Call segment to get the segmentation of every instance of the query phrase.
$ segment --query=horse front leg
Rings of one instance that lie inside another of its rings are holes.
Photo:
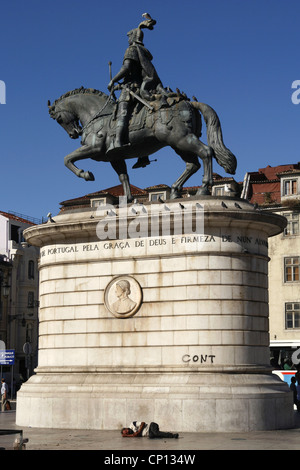
[[[79,169],[74,163],[76,161],[89,158],[94,159],[101,151],[101,146],[97,146],[85,145],[64,157],[64,163],[66,167],[72,171],[75,175],[88,181],[94,181],[94,176],[92,172],[88,171],[84,171],[83,169]]]

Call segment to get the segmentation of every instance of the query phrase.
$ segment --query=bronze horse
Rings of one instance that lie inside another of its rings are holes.
[[[49,113],[68,133],[72,140],[82,136],[81,147],[77,149],[65,157],[64,162],[67,167],[78,176],[88,181],[94,180],[94,176],[91,172],[80,169],[74,165],[76,161],[89,158],[98,161],[109,162],[117,173],[128,201],[132,200],[126,164],[126,159],[137,158],[151,155],[166,146],[171,146],[187,165],[182,175],[173,184],[171,188],[171,199],[180,197],[182,186],[201,166],[197,157],[203,159],[204,171],[202,185],[196,193],[200,195],[210,194],[210,188],[212,184],[212,162],[213,156],[228,174],[235,174],[237,162],[235,156],[224,146],[220,122],[216,112],[208,105],[195,101],[191,101],[179,94],[170,96],[164,106],[153,104],[152,109],[137,103],[129,122],[127,140],[129,145],[125,145],[117,155],[106,152],[115,134],[115,121],[117,102],[110,96],[100,91],[81,87],[63,95],[52,104],[48,101]],[[201,134],[201,113],[206,121],[208,146],[199,140]]]

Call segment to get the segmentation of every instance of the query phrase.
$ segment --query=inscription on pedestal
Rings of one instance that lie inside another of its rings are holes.
[[[262,238],[220,233],[222,234],[218,236],[204,234],[199,235],[159,237],[150,239],[144,238],[134,239],[105,241],[87,244],[59,245],[50,246],[41,250],[41,262],[45,261],[50,256],[60,257],[63,256],[72,258],[77,255],[94,256],[98,252],[101,257],[110,255],[118,250],[125,252],[143,248],[149,254],[149,250],[166,249],[172,250],[176,249],[180,252],[183,247],[187,250],[191,250],[196,249],[197,251],[215,249],[219,241],[221,245],[235,245],[243,249],[248,249],[255,252],[261,248],[267,251],[268,243],[266,239]]]

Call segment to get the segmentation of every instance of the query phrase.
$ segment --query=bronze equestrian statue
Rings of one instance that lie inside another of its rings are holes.
[[[209,106],[196,100],[190,101],[185,94],[168,90],[164,88],[152,63],[152,56],[143,43],[143,28],[152,29],[156,22],[148,14],[144,14],[145,19],[138,27],[128,33],[129,46],[125,53],[122,67],[108,85],[110,95],[94,89],[86,89],[82,87],[66,93],[52,104],[48,101],[49,113],[68,133],[73,140],[81,136],[81,147],[65,157],[65,165],[78,176],[88,181],[94,180],[94,175],[90,172],[79,169],[73,163],[77,161],[90,158],[96,161],[109,162],[117,173],[123,186],[124,194],[130,203],[132,198],[126,164],[127,159],[138,158],[134,168],[144,167],[150,163],[148,156],[167,146],[171,146],[186,164],[186,169],[171,187],[171,199],[180,197],[182,186],[200,167],[198,156],[202,159],[204,167],[202,186],[196,194],[209,194],[212,183],[212,161],[213,157],[230,174],[235,174],[237,162],[235,156],[224,146],[220,122],[216,112]],[[201,113],[206,123],[208,146],[200,141],[201,133]],[[117,89],[122,90],[119,99],[114,98]]]

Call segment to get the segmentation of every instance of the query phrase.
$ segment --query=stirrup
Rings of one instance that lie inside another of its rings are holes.
[[[143,168],[149,165],[150,165],[149,157],[140,157],[136,163],[132,166],[132,169]]]

